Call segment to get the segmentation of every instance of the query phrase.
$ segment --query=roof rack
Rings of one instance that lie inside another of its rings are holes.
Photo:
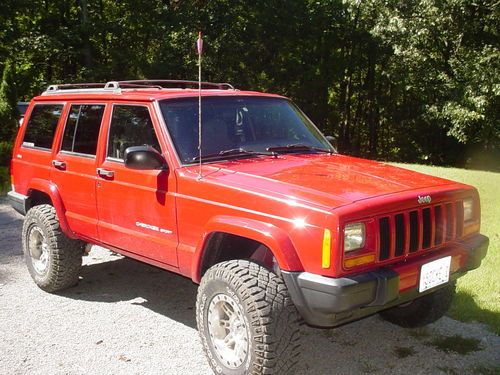
[[[97,92],[112,92],[121,91],[121,89],[132,89],[151,88],[162,89],[173,88],[178,89],[197,88],[199,84],[199,81],[181,80],[130,80],[126,81],[110,81],[106,83],[79,83],[65,84],[49,85],[45,92],[41,95],[49,95],[63,92],[68,93],[77,93],[84,92],[88,93]],[[205,89],[236,90],[231,84],[226,83],[201,82],[201,87]]]

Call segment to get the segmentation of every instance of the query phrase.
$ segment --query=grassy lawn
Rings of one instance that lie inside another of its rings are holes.
[[[457,181],[475,186],[479,192],[481,200],[482,217],[481,232],[490,238],[490,244],[488,253],[480,268],[469,273],[458,280],[457,294],[449,314],[453,318],[463,321],[477,321],[485,323],[496,333],[500,334],[500,247],[500,173],[418,165],[402,164],[396,164],[401,167],[432,175]]]

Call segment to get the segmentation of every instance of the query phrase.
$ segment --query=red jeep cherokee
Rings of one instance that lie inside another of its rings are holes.
[[[480,233],[480,205],[477,191],[471,186],[337,153],[314,125],[290,100],[281,96],[233,89],[229,84],[203,83],[201,149],[199,145],[198,92],[189,81],[128,81],[94,85],[51,85],[46,92],[31,101],[15,143],[12,161],[12,190],[8,195],[15,209],[26,215],[22,232],[23,249],[29,272],[40,289],[52,292],[76,285],[86,243],[97,244],[128,256],[189,277],[200,286],[195,309],[199,332],[208,361],[216,373],[231,374],[292,373],[299,359],[300,318],[314,326],[331,327],[378,312],[389,321],[409,328],[429,323],[444,315],[450,304],[457,278],[479,266],[488,248],[488,239]]]

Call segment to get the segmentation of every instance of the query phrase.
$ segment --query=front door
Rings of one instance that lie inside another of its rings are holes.
[[[162,152],[150,111],[154,108],[143,104],[114,104],[109,124],[106,148],[101,162],[97,169],[97,203],[99,219],[98,226],[99,238],[104,243],[153,260],[171,265],[177,266],[176,248],[177,244],[177,231],[175,217],[175,202],[173,192],[176,177],[167,170],[133,170],[125,167],[123,159],[125,150],[129,147],[147,144]]]

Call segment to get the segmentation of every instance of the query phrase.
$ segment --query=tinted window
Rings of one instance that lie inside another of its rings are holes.
[[[54,105],[52,104],[36,105],[33,109],[28,122],[23,142],[23,146],[28,147],[38,147],[48,149],[52,147],[53,138],[57,127],[58,121],[62,111],[63,105],[59,104]]]
[[[109,157],[123,160],[124,151],[129,147],[143,145],[150,145],[160,152],[161,150],[156,137],[150,115],[147,107],[142,106],[114,105],[113,112],[110,126],[107,156]]]
[[[95,155],[97,147],[98,136],[104,110],[104,105],[72,105],[67,119],[63,139],[61,150],[66,151],[91,155]]]

